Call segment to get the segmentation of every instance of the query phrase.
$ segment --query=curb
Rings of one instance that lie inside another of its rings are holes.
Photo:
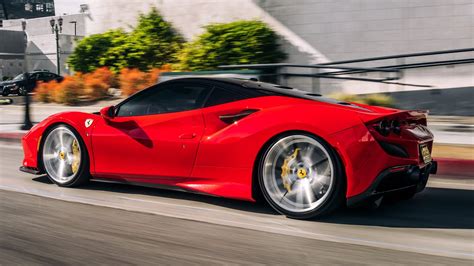
[[[450,176],[463,179],[468,178],[466,179],[474,178],[474,160],[459,159],[447,158],[434,158],[438,163],[438,170],[437,175],[443,175]],[[27,132],[4,132],[0,134],[0,141],[9,142],[14,142],[21,143],[21,139]]]
[[[474,160],[459,159],[445,158],[434,158],[438,163],[438,168],[437,175],[448,175],[457,177],[472,178],[474,177]]]

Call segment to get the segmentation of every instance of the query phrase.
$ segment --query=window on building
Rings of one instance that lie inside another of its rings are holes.
[[[52,3],[46,3],[46,12],[54,12],[54,4]]]
[[[44,5],[42,4],[36,4],[36,11],[39,12],[44,12]]]

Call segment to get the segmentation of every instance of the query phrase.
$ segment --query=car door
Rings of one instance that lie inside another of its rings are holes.
[[[184,178],[190,176],[194,163],[199,143],[204,131],[204,125],[201,107],[211,88],[210,86],[204,84],[174,81],[152,87],[133,96],[117,106],[116,117],[110,120],[101,117],[97,119],[91,135],[95,166],[96,176],[122,178],[140,180],[158,179],[176,181],[177,178]]]

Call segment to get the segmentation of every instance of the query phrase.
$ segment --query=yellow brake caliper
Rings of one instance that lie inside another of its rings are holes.
[[[291,181],[289,178],[290,169],[288,165],[289,161],[295,159],[300,149],[301,148],[296,148],[292,154],[286,158],[285,159],[283,163],[281,168],[282,170],[281,177],[285,188],[289,193],[291,190]]]
[[[79,145],[76,139],[72,143],[72,149],[73,159],[71,167],[74,174],[78,171],[79,165],[79,160],[80,156]]]

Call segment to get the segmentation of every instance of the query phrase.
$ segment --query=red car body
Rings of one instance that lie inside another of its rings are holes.
[[[188,111],[132,117],[116,117],[110,121],[97,113],[67,112],[56,114],[38,124],[24,136],[22,141],[24,150],[23,170],[42,174],[38,152],[43,134],[51,126],[63,123],[71,126],[78,132],[85,143],[90,160],[90,172],[93,178],[144,184],[156,184],[175,187],[196,192],[250,201],[254,201],[255,170],[262,148],[274,137],[284,132],[295,131],[310,133],[322,138],[335,150],[342,161],[346,179],[346,197],[349,203],[354,203],[375,193],[375,186],[380,176],[400,172],[408,174],[413,170],[435,172],[435,162],[424,161],[420,153],[420,145],[426,145],[431,153],[433,136],[426,127],[426,111],[408,111],[354,104],[330,102],[281,95],[251,98]],[[245,110],[257,111],[233,123],[223,122],[219,116],[237,113]],[[397,121],[397,132],[380,132],[380,121]],[[405,153],[402,157],[391,154],[384,148],[383,143],[398,147]],[[84,122],[92,118],[92,123],[88,128]]]

